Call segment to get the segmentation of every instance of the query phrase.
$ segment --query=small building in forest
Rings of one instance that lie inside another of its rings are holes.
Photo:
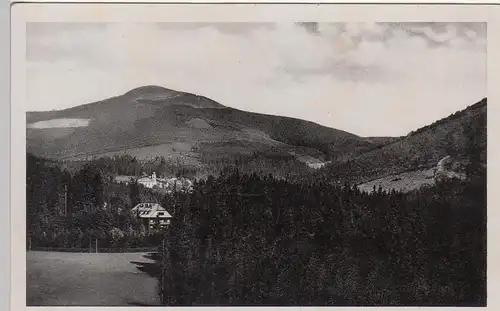
[[[135,180],[135,177],[133,176],[118,175],[117,177],[116,175],[114,179],[115,183],[116,183],[128,185],[129,184]]]
[[[139,178],[137,182],[147,188],[153,188],[157,186],[158,186],[158,181],[156,177],[156,174],[153,172],[151,176],[146,176]]]
[[[179,178],[175,177],[169,178],[165,178],[157,177],[154,171],[150,176],[143,174],[142,177],[129,176],[119,175],[114,178],[115,183],[125,184],[127,185],[135,181],[140,185],[146,188],[153,189],[164,189],[167,193],[178,192],[191,192],[193,188],[193,182],[186,178]]]
[[[131,214],[141,219],[146,227],[150,230],[157,228],[161,229],[169,225],[172,219],[172,215],[158,203],[140,203],[131,209]]]

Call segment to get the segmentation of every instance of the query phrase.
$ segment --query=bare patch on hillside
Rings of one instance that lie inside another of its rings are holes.
[[[202,129],[208,129],[213,127],[209,124],[209,123],[202,119],[198,118],[192,118],[186,122],[187,125],[193,128]]]
[[[304,163],[310,167],[310,168],[317,169],[321,168],[328,163],[326,162],[324,162],[319,159],[306,155],[297,155],[297,159],[303,163]]]
[[[84,127],[88,126],[91,120],[89,119],[66,118],[62,118],[58,119],[55,119],[40,121],[33,123],[27,125],[28,128],[38,129],[61,128],[69,128]]]
[[[193,144],[185,142],[174,142],[172,143],[167,143],[158,145],[133,148],[119,151],[103,153],[95,156],[96,157],[101,157],[106,156],[111,157],[115,155],[124,155],[126,154],[141,160],[146,160],[163,156],[167,161],[171,160],[181,165],[199,165],[200,163],[196,156],[199,156],[191,151]]]
[[[434,175],[434,168],[429,169],[424,169],[396,174],[391,175],[371,181],[358,185],[358,189],[362,190],[360,191],[372,192],[374,185],[377,190],[381,186],[383,190],[389,191],[393,189],[398,191],[402,191],[407,192],[420,188],[424,186],[429,186],[435,184]]]

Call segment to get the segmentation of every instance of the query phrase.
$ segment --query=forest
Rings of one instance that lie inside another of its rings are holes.
[[[84,163],[73,169],[27,154],[27,237],[33,246],[84,248],[96,238],[103,247],[159,246],[161,273],[157,275],[159,294],[164,305],[177,306],[224,305],[239,306],[351,306],[355,305],[430,306],[486,306],[486,169],[483,144],[474,130],[469,130],[464,150],[468,160],[466,180],[447,180],[407,193],[377,189],[367,193],[346,182],[340,185],[327,174],[310,175],[306,168],[293,165],[292,159],[278,157],[274,162],[260,159],[255,155],[217,162],[219,170],[205,178],[196,179],[191,193],[160,194],[134,184],[126,185],[113,183],[113,174],[132,174],[138,169],[133,159],[111,158]],[[127,211],[140,201],[159,202],[173,215],[172,224],[163,232],[152,236]],[[288,173],[278,174],[256,169],[258,163],[276,167],[289,168]]]
[[[162,273],[159,278],[163,304],[180,306],[195,305],[281,305],[413,305],[484,306],[486,302],[486,188],[482,173],[466,182],[456,180],[440,183],[434,187],[424,188],[412,193],[385,192],[380,189],[369,194],[360,192],[351,186],[332,187],[326,182],[295,184],[269,176],[247,175],[234,171],[196,184],[194,192],[180,200],[172,225],[165,234],[166,245],[163,250]]]
[[[161,196],[134,183],[127,185],[112,183],[112,175],[104,173],[102,169],[94,163],[88,163],[75,173],[71,173],[52,162],[27,154],[27,182],[26,186],[27,196],[27,219],[27,244],[34,247],[71,248],[88,248],[90,243],[97,238],[101,247],[128,248],[133,247],[158,246],[159,236],[149,234],[144,226],[127,212],[134,206],[144,200],[150,202],[160,202]]]

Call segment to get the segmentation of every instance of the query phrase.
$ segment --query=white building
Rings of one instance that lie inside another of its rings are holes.
[[[176,191],[185,192],[185,191],[189,192],[192,191],[193,186],[193,182],[186,178],[175,178],[177,177],[169,178],[157,178],[156,173],[153,172],[151,176],[144,176],[137,179],[137,183],[147,188],[153,189],[154,188],[165,189],[169,193]],[[117,183],[128,184],[132,182],[136,178],[132,176],[116,176],[114,180]]]
[[[115,183],[120,183],[128,185],[128,184],[132,182],[135,178],[134,176],[129,176],[119,175],[114,178]]]
[[[154,229],[156,225],[161,228],[165,227],[170,224],[172,217],[160,204],[156,203],[141,203],[131,209],[131,213],[137,217],[143,220],[144,224],[150,229]]]
[[[164,189],[169,193],[176,191],[183,192],[191,192],[193,187],[193,183],[188,179],[184,178],[177,178],[173,177],[175,178],[162,179],[158,179],[158,186],[163,189]]]
[[[158,186],[158,181],[156,177],[156,174],[153,172],[151,177],[145,177],[139,178],[137,182],[142,185],[148,188],[152,188],[156,186]]]

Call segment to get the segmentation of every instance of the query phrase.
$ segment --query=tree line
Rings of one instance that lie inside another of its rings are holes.
[[[27,233],[27,243],[34,247],[77,248],[87,248],[97,238],[101,247],[131,247],[154,246],[158,245],[159,236],[149,233],[146,227],[128,211],[143,200],[150,202],[160,202],[162,199],[160,195],[141,187],[136,182],[129,185],[117,184],[113,182],[113,176],[105,173],[99,166],[91,163],[86,164],[76,172],[72,173],[64,169],[58,164],[28,154],[27,158],[26,209]]]
[[[114,175],[139,176],[144,173],[150,175],[153,171],[159,176],[171,176],[193,178],[196,174],[197,170],[194,166],[185,165],[180,159],[166,158],[164,156],[160,156],[145,158],[141,158],[127,154],[118,154],[113,156],[108,156],[83,160],[78,161],[68,160],[58,164],[70,172],[76,172],[82,169],[86,165],[91,165],[95,167],[98,167],[103,174]]]
[[[243,174],[236,170],[195,183],[193,193],[179,196],[173,204],[175,209],[173,222],[165,234],[166,245],[162,252],[162,273],[159,277],[161,297],[165,305],[445,305],[481,306],[486,302],[486,197],[485,181],[448,181],[410,193],[378,190],[371,193],[360,192],[357,188],[346,185],[332,187],[328,181],[321,180],[313,183],[294,183],[271,176]]]

